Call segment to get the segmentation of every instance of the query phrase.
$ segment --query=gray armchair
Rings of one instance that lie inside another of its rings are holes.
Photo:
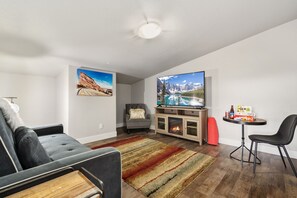
[[[130,133],[131,129],[139,129],[143,128],[148,130],[145,131],[149,132],[150,128],[151,121],[150,120],[150,116],[147,112],[145,104],[126,104],[126,115],[125,122],[126,120],[127,133]],[[144,109],[145,113],[145,119],[130,119],[130,114],[129,116],[130,109]]]

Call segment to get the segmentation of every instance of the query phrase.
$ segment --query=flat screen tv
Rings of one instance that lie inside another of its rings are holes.
[[[190,107],[205,107],[205,71],[200,71],[198,72],[188,73],[158,77],[157,80],[157,105],[171,106]]]

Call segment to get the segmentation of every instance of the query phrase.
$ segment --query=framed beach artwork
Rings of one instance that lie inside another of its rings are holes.
[[[77,69],[77,95],[82,96],[112,96],[113,94],[112,84],[113,80],[113,75],[109,73],[102,72],[90,70],[82,69]]]

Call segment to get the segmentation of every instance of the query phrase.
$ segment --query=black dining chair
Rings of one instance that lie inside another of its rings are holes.
[[[257,149],[258,143],[265,143],[277,146],[284,165],[286,169],[286,164],[280,148],[282,147],[286,155],[292,169],[295,175],[297,178],[297,174],[295,168],[289,155],[285,147],[285,145],[286,145],[290,144],[294,136],[295,129],[297,124],[297,115],[288,115],[282,123],[277,133],[273,135],[249,135],[249,139],[252,141],[251,144],[250,152],[248,161],[250,162],[251,155],[254,142],[255,142],[254,160],[253,169],[253,173],[255,174],[256,169]]]

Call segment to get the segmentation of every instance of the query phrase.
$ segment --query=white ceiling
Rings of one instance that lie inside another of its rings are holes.
[[[58,74],[61,69],[68,65],[80,65],[122,73],[127,81],[127,75],[132,76],[137,80],[147,77],[201,56],[271,28],[297,18],[297,0],[291,0],[28,0],[24,1],[16,0],[0,0],[0,71],[54,76]],[[145,40],[136,36],[135,30],[147,20],[160,23],[164,31],[160,36],[152,40]]]

